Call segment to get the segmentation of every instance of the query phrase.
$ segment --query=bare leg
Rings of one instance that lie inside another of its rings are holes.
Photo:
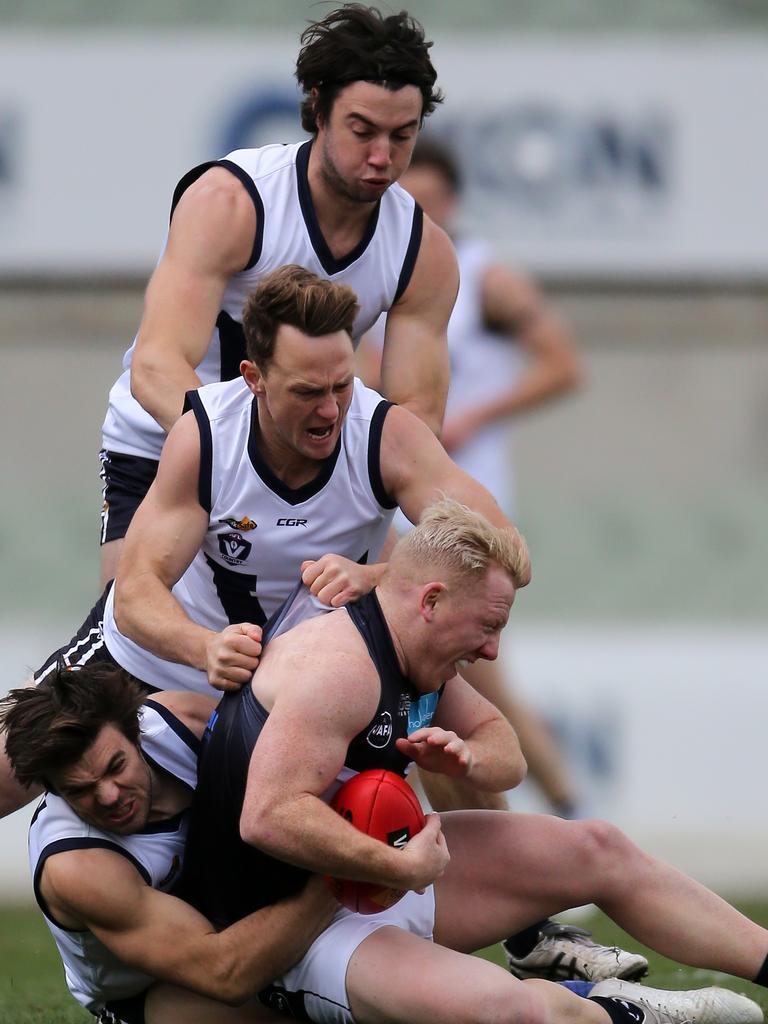
[[[752,981],[768,953],[768,931],[747,918],[709,890],[667,864],[645,853],[611,824],[595,820],[571,822],[548,816],[466,812],[443,815],[443,828],[452,857],[445,874],[437,881],[435,941],[466,952],[488,945],[544,917],[573,906],[593,902],[632,936],[664,955],[691,966],[720,970]]]
[[[106,585],[110,580],[115,578],[119,558],[123,543],[123,537],[115,540],[109,541],[101,546],[100,551],[100,587],[102,591]]]
[[[285,1019],[261,1005],[256,998],[241,1006],[231,1006],[170,984],[158,983],[150,988],[145,1003],[145,1024],[169,1024],[169,1022],[182,1022],[188,1024],[250,1024],[284,1024]]]
[[[354,952],[347,969],[346,987],[352,1013],[357,1024],[447,1024],[556,1024],[609,1024],[608,1014],[594,1001],[580,998],[559,985],[544,981],[519,981],[501,968],[479,958],[455,952],[397,928],[385,927],[366,938]]]

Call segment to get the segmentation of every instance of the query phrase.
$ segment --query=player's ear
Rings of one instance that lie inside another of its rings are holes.
[[[434,619],[436,611],[442,595],[446,589],[444,584],[438,581],[432,581],[422,586],[419,593],[419,613],[426,622],[430,622]]]
[[[263,377],[261,371],[254,361],[248,360],[243,360],[240,364],[240,371],[248,387],[254,395],[260,396],[264,394]]]

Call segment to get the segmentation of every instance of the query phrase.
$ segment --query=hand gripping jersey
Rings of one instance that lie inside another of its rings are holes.
[[[142,832],[127,836],[104,832],[82,821],[64,800],[47,792],[38,807],[29,830],[29,854],[35,894],[63,961],[67,985],[77,1001],[97,1015],[105,1003],[139,994],[153,982],[153,978],[122,963],[89,931],[71,930],[57,924],[40,892],[40,877],[47,858],[59,852],[78,849],[97,848],[112,850],[125,857],[134,865],[149,886],[168,892],[179,879],[187,834],[187,815],[147,825]],[[141,747],[145,758],[194,789],[196,785],[199,742],[190,730],[163,706],[148,700],[141,709]]]
[[[307,871],[277,860],[241,840],[239,826],[252,752],[269,714],[248,685],[239,691],[225,694],[210,719],[203,742],[198,785],[192,805],[188,848],[180,895],[221,928],[254,911],[299,890],[309,876]],[[375,591],[344,607],[365,642],[380,679],[380,702],[371,720],[349,744],[342,769],[321,798],[329,802],[341,784],[359,772],[371,768],[383,768],[405,776],[410,760],[398,751],[395,741],[422,727],[429,726],[439,702],[440,692],[421,694],[402,673]],[[293,595],[300,617],[306,612],[306,588],[298,588]],[[280,623],[275,630],[265,630],[265,643],[280,632]],[[287,621],[293,620],[288,608]]]
[[[310,196],[307,172],[312,141],[290,145],[270,145],[256,149],[234,151],[222,160],[204,164],[190,171],[177,186],[173,202],[173,209],[187,188],[210,167],[223,166],[241,181],[253,201],[257,218],[257,231],[249,264],[229,280],[207,352],[196,371],[203,384],[234,379],[245,354],[241,315],[245,300],[262,277],[287,264],[298,264],[330,280],[352,286],[361,305],[352,334],[356,341],[373,324],[381,312],[389,309],[407,289],[418,254],[422,233],[422,212],[410,195],[394,183],[373,208],[365,234],[358,245],[342,259],[334,259],[322,235]],[[135,342],[123,359],[123,373],[110,392],[108,409],[103,428],[103,446],[106,450],[159,460],[165,432],[130,394],[130,368]]]
[[[201,435],[200,505],[209,512],[209,526],[201,549],[172,592],[192,620],[217,632],[231,623],[250,622],[262,626],[294,588],[302,562],[332,552],[362,563],[378,559],[396,505],[384,490],[380,470],[380,434],[390,404],[355,380],[353,398],[335,452],[320,465],[316,479],[296,490],[288,489],[271,471],[259,453],[257,401],[241,379],[207,386],[189,394]],[[184,689],[211,693],[205,672],[158,658],[120,633],[114,619],[114,593],[109,594],[105,608],[103,629],[106,646],[118,664],[144,682],[161,689]]]

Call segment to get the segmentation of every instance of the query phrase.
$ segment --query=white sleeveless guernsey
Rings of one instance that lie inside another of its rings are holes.
[[[306,177],[312,141],[288,145],[269,145],[261,148],[235,151],[224,159],[196,167],[181,180],[174,195],[173,209],[187,187],[212,166],[224,166],[242,182],[254,203],[258,226],[249,265],[229,280],[207,352],[196,371],[203,384],[238,377],[240,362],[245,356],[242,322],[243,304],[261,278],[286,264],[297,264],[335,282],[347,284],[356,292],[360,308],[352,333],[355,341],[370,328],[382,311],[388,310],[401,296],[409,284],[421,242],[423,214],[410,195],[394,183],[374,207],[365,233],[359,244],[342,259],[334,259],[321,233]],[[112,388],[103,429],[104,449],[158,460],[165,437],[164,431],[130,394],[130,367],[134,348],[133,344],[123,359],[124,372]]]
[[[261,626],[279,607],[299,580],[301,562],[333,552],[359,562],[377,561],[394,513],[395,503],[385,491],[380,474],[380,439],[389,403],[357,380],[335,453],[319,465],[318,477],[296,490],[289,489],[272,473],[259,452],[257,402],[241,378],[235,381],[209,385],[188,394],[201,434],[200,505],[209,512],[209,526],[201,549],[172,591],[191,620],[218,632],[230,623],[251,622]],[[205,672],[158,658],[121,634],[114,621],[114,587],[105,606],[103,629],[106,647],[118,664],[144,682],[161,689],[182,689],[211,693]]]
[[[104,848],[125,856],[137,869],[147,884],[162,891],[168,891],[179,878],[187,832],[187,815],[183,814],[167,821],[151,823],[140,833],[124,836],[102,831],[82,821],[64,800],[54,794],[46,793],[36,811],[29,830],[29,855],[36,897],[56,944],[64,966],[66,982],[74,998],[86,1008],[97,1014],[106,1002],[136,995],[148,987],[155,979],[122,963],[89,931],[76,931],[62,927],[53,918],[40,892],[40,878],[46,860],[57,853],[75,849]],[[199,743],[194,734],[165,707],[148,700],[141,710],[141,747],[145,756],[192,789],[196,787]]]

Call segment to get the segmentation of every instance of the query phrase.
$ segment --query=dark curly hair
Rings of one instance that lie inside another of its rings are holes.
[[[301,36],[302,47],[298,55],[295,74],[305,96],[301,106],[302,127],[311,134],[318,131],[318,119],[327,121],[336,97],[343,88],[355,81],[373,82],[394,91],[406,85],[415,85],[422,94],[422,122],[444,98],[442,92],[434,87],[437,75],[429,57],[430,42],[425,40],[423,27],[405,11],[385,16],[377,8],[351,2],[333,11],[323,19],[310,25]]]
[[[138,711],[147,694],[133,677],[116,667],[102,663],[71,670],[62,663],[38,686],[13,689],[0,703],[0,732],[5,732],[6,750],[15,776],[22,785],[39,784],[49,788],[51,775],[76,763],[96,739],[104,725],[112,724],[134,744],[138,744],[140,735]]]

